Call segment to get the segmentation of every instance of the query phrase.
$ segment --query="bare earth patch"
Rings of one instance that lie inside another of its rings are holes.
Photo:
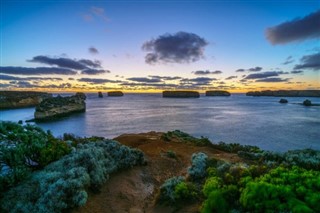
[[[202,147],[186,144],[176,141],[165,142],[161,137],[163,133],[155,132],[148,133],[132,134],[125,134],[117,137],[114,139],[125,145],[142,150],[147,158],[147,165],[121,171],[112,175],[105,185],[101,188],[101,192],[97,194],[90,193],[88,200],[85,206],[73,210],[73,212],[86,213],[84,212],[97,213],[107,213],[111,212],[116,213],[152,213],[173,212],[173,208],[157,205],[156,201],[159,191],[159,187],[163,184],[165,180],[174,176],[186,176],[192,154],[198,152],[204,152],[210,157],[231,162],[238,162],[243,161],[235,154],[228,153],[208,147]],[[199,208],[198,204],[187,204],[177,212],[185,213],[198,212]],[[165,153],[170,150],[176,153],[176,158],[170,158]]]

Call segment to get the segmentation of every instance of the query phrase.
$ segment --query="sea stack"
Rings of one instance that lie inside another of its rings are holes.
[[[228,96],[232,95],[227,91],[219,90],[213,90],[211,91],[206,91],[206,96]]]
[[[47,98],[53,97],[51,96],[53,95],[48,93],[42,92],[20,91],[0,91],[0,109],[11,109],[16,108],[33,107],[37,105],[42,101]]]
[[[163,97],[166,98],[199,98],[200,96],[199,92],[193,91],[163,91]]]
[[[116,97],[123,96],[124,95],[122,91],[110,91],[109,93],[108,91],[108,96]]]
[[[306,106],[312,106],[312,102],[310,100],[306,99],[307,100],[303,101],[303,105]]]
[[[103,98],[103,96],[102,92],[99,91],[98,93],[98,97],[101,98]]]
[[[86,104],[85,101],[86,97],[84,93],[77,93],[73,96],[66,97],[62,97],[59,95],[56,97],[49,98],[44,100],[38,105],[36,107],[35,114],[34,112],[35,121],[45,121],[54,119],[60,117],[67,116],[73,113],[81,112],[85,112],[86,108]]]
[[[281,98],[279,102],[280,103],[285,104],[283,103],[288,103],[288,100],[286,99]]]
[[[278,90],[276,91],[266,90],[264,91],[252,91],[247,93],[246,95],[249,96],[267,96],[284,97],[320,97],[320,90]]]

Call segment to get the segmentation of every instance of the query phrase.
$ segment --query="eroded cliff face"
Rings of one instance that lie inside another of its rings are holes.
[[[111,91],[107,93],[109,97],[110,96],[115,97],[119,97],[124,95],[122,91]]]
[[[44,121],[54,119],[58,117],[61,117],[69,115],[73,113],[80,112],[85,112],[86,108],[86,104],[85,101],[86,97],[84,93],[76,93],[76,95],[68,97],[63,97],[59,96],[47,99],[46,99],[39,104],[36,108],[34,115],[36,121]]]
[[[0,109],[10,109],[19,108],[30,107],[38,105],[39,103],[45,99],[53,97],[52,96],[52,94],[41,92],[21,91],[0,91]]]
[[[200,96],[199,92],[193,91],[163,91],[163,97],[166,98],[199,98]]]
[[[245,95],[250,96],[267,96],[284,97],[320,97],[320,90],[278,90],[276,91],[266,90],[264,91],[255,91],[249,92]]]

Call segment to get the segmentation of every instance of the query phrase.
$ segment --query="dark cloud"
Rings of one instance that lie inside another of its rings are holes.
[[[91,69],[86,69],[84,70],[83,71],[82,69],[81,74],[94,75],[102,74],[106,73],[110,73],[110,71],[108,70]]]
[[[62,78],[58,78],[44,77],[19,77],[7,75],[4,75],[0,74],[0,80],[3,80],[18,81],[35,80],[40,81],[38,80],[42,81],[44,80],[55,81],[60,81],[64,80]]]
[[[289,74],[288,72],[278,71],[269,71],[267,72],[259,73],[255,73],[247,75],[245,78],[246,79],[263,79],[265,78],[278,76],[282,74]]]
[[[212,81],[217,80],[216,78],[200,77],[196,78],[185,78],[181,80],[180,79],[180,83],[184,84],[188,84],[199,85],[197,86],[202,85],[206,85],[211,84]]]
[[[131,78],[127,78],[127,80],[138,82],[153,83],[162,82],[162,80],[158,78],[153,78],[137,77],[133,77]]]
[[[87,49],[89,50],[88,51],[92,54],[98,54],[99,52],[95,47],[91,47]]]
[[[158,83],[147,83],[149,82],[141,83],[134,83],[125,82],[121,83],[122,86],[126,86],[135,87],[139,86],[144,87],[149,87],[160,88],[171,87],[175,87],[178,85],[174,84]]]
[[[183,79],[181,77],[177,76],[171,76],[173,77],[169,76],[155,76],[149,75],[150,78],[152,78],[164,80],[169,80],[167,81],[172,80],[176,80]]]
[[[143,44],[142,49],[149,52],[145,57],[146,63],[150,64],[154,64],[159,62],[170,63],[185,63],[194,62],[204,57],[204,48],[209,44],[206,40],[193,33],[179,32],[175,34],[169,34],[169,33],[162,35],[155,39],[148,41]]]
[[[259,66],[252,68],[247,69],[249,70],[247,71],[253,72],[257,72],[262,70],[262,67],[257,67]]]
[[[237,69],[236,72],[245,72],[245,69]]]
[[[291,74],[302,74],[304,72],[301,70],[295,70],[291,71]]]
[[[53,58],[46,56],[40,56],[42,55],[33,57],[33,59],[27,61],[32,62],[40,63],[44,64],[57,66],[61,68],[67,68],[71,69],[80,70],[91,68],[96,68],[101,67],[101,63],[98,61],[93,61],[86,59],[78,60],[66,58]]]
[[[293,20],[282,23],[276,26],[272,27],[266,29],[266,36],[267,38],[273,45],[278,44],[284,44],[290,42],[296,41],[300,41],[313,38],[319,38],[320,36],[320,10],[317,11],[306,16],[302,18],[297,18]]]
[[[80,82],[84,82],[93,84],[97,84],[112,83],[121,83],[121,81],[118,81],[106,79],[105,79],[89,78],[81,78],[77,80]]]
[[[266,83],[271,82],[269,83],[276,82],[286,82],[290,79],[286,78],[286,79],[279,78],[275,77],[277,78],[264,78],[256,80],[255,82],[268,82]]]
[[[226,78],[225,79],[225,80],[229,80],[237,78],[237,76],[230,76]]]
[[[300,64],[296,65],[295,65],[294,69],[296,70],[303,69],[308,69],[316,71],[319,71],[320,69],[320,52],[315,54],[303,56],[300,60]]]
[[[294,60],[292,56],[288,56],[284,62],[281,64],[285,65],[290,64],[294,62]]]
[[[199,71],[195,71],[191,72],[194,73],[196,75],[205,75],[216,74],[220,74],[223,72],[219,70],[214,71],[204,70],[197,70]]]
[[[76,80],[73,78],[68,78],[68,80]]]
[[[18,75],[47,75],[51,74],[66,75],[73,75],[77,74],[77,72],[70,69],[55,67],[38,67],[34,68],[24,67],[16,67],[9,66],[5,67],[0,67],[0,73]]]

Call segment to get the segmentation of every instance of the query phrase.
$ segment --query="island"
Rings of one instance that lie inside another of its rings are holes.
[[[75,95],[67,97],[63,97],[59,95],[56,97],[54,97],[43,100],[40,104],[36,106],[34,116],[34,120],[37,121],[44,121],[51,120],[56,118],[65,116],[69,115],[73,113],[81,112],[85,112],[86,110],[86,105],[85,101],[86,97],[84,93],[77,92]]]
[[[232,95],[227,91],[219,90],[214,90],[210,91],[206,91],[205,95],[208,96],[228,96]]]
[[[102,92],[99,91],[98,93],[98,97],[101,98],[103,98],[103,96]]]
[[[52,97],[52,94],[43,92],[25,91],[0,91],[0,109],[12,109],[16,108],[33,107],[37,105],[43,100]]]
[[[283,97],[320,97],[320,90],[278,90],[274,91],[270,90],[265,90],[263,91],[253,91],[246,93],[246,96],[266,96]]]
[[[115,97],[119,97],[124,95],[122,91],[111,91],[107,93],[109,95],[107,96]]]
[[[163,91],[162,96],[163,94],[163,98],[199,98],[200,96],[199,92],[195,91]]]

